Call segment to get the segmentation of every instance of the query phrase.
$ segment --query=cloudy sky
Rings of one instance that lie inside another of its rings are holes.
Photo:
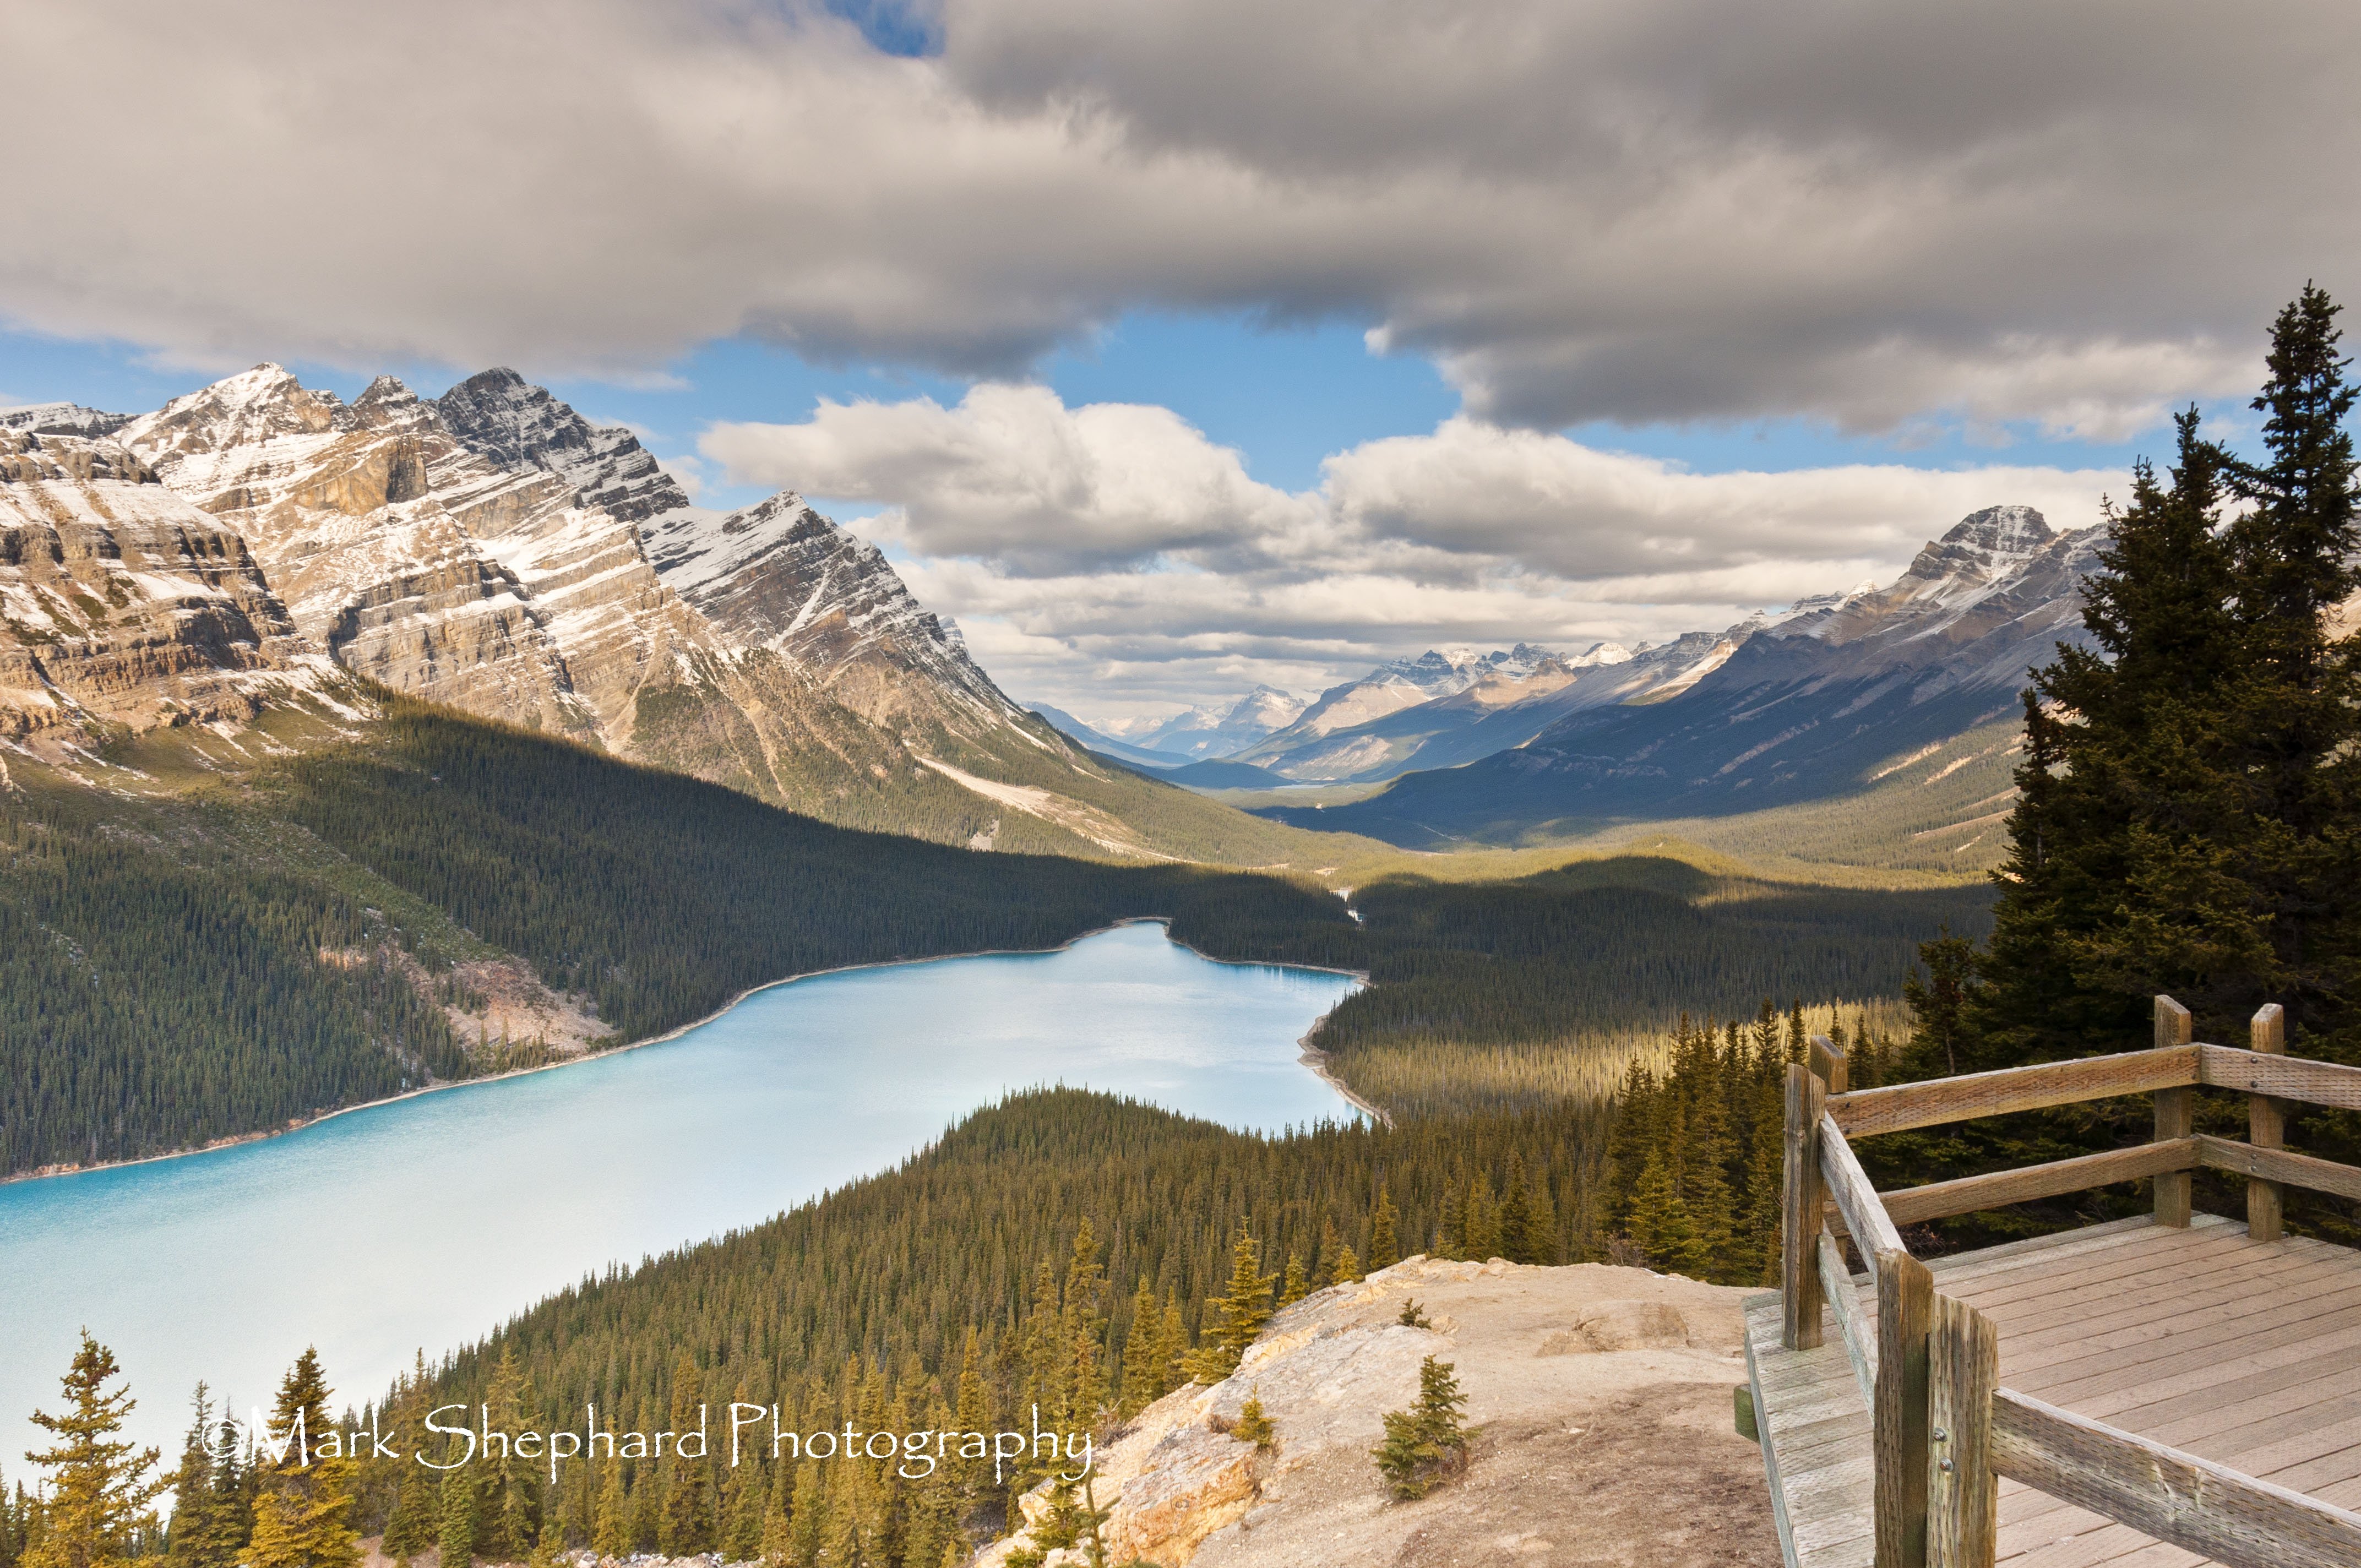
[[[1303,690],[1434,643],[1654,639],[1896,570],[1965,510],[2016,500],[2080,525],[2180,402],[2198,401],[2236,439],[2269,314],[2310,277],[2343,296],[2361,287],[2361,119],[2349,107],[2361,37],[2344,4],[1664,0],[950,0],[737,3],[38,5],[0,0],[0,52],[21,63],[0,106],[15,178],[0,242],[0,398],[140,408],[265,357],[349,394],[383,368],[430,392],[486,364],[511,364],[600,419],[626,422],[716,502],[794,486],[882,543],[1014,693],[1112,718],[1274,685]]]

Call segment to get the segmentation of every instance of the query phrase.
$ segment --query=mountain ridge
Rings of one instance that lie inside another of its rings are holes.
[[[202,767],[238,766],[239,736],[281,697],[313,700],[348,670],[391,689],[707,779],[834,823],[970,846],[1134,859],[1309,860],[1287,830],[1098,761],[1006,697],[971,656],[954,627],[919,604],[880,553],[787,491],[731,512],[698,508],[628,430],[596,426],[511,370],[487,371],[429,400],[381,376],[349,403],[268,362],[132,416],[50,403],[0,412],[14,467],[5,491],[29,528],[42,510],[120,510],[93,486],[144,489],[132,513],[161,512],[214,554],[245,557],[259,579],[255,617],[177,658],[183,688],[200,665],[221,692],[243,684],[248,698],[225,705],[159,700],[95,709],[60,694],[141,675],[45,675],[40,660],[95,670],[99,649],[16,654],[4,722],[87,750],[108,734],[170,730]],[[16,594],[18,648],[58,634],[22,559],[0,564],[0,590]],[[116,518],[63,543],[18,531],[19,555],[120,554],[129,525]],[[368,705],[346,705],[318,732],[349,734]]]
[[[2059,642],[2081,642],[2080,581],[2094,568],[2103,525],[2058,532],[2032,508],[2002,505],[1974,512],[1924,547],[1894,584],[1806,600],[1780,616],[1752,618],[1718,635],[1692,634],[1664,647],[1684,652],[1686,666],[1646,691],[1570,706],[1520,743],[1397,776],[1381,795],[1324,810],[1319,820],[1411,847],[1462,841],[1520,841],[1651,819],[1719,817],[1847,795],[1983,728],[2013,719],[2027,669],[2052,657]],[[1295,808],[1267,807],[1276,820],[1296,819]],[[1971,803],[1989,816],[1992,795]]]

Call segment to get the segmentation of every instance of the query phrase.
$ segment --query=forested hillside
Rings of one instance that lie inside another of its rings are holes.
[[[1340,1003],[1312,1037],[1357,1092],[1400,1113],[1558,1104],[1612,1093],[1633,1048],[1655,1048],[1685,1013],[1752,1016],[1764,999],[1855,1002],[1897,997],[1920,945],[1946,929],[1975,937],[1989,927],[1990,891],[1977,886],[1883,892],[1785,884],[1706,872],[1681,861],[1641,855],[1582,861],[1508,883],[1447,883],[1390,876],[1352,895],[1365,921],[1371,987]]]
[[[445,1009],[456,961],[510,953],[594,1010],[611,1044],[645,1037],[708,1014],[747,987],[820,968],[975,950],[1050,947],[1123,917],[1169,916],[1179,938],[1218,956],[1362,967],[1362,936],[1335,898],[1284,879],[1182,866],[1136,867],[964,850],[829,827],[704,783],[418,703],[396,699],[364,739],[306,751],[241,784],[146,799],[42,782],[27,765],[0,810],[0,1173],[141,1157],[234,1136],[520,1058],[467,1052]]]
[[[1581,1252],[1588,1224],[1576,1196],[1598,1156],[1598,1117],[1534,1113],[1414,1123],[1396,1130],[1359,1124],[1264,1139],[1101,1095],[1058,1090],[1026,1094],[976,1114],[895,1171],[868,1179],[766,1224],[563,1291],[394,1397],[389,1413],[412,1423],[428,1402],[500,1403],[500,1364],[512,1356],[529,1425],[579,1425],[586,1402],[619,1429],[664,1426],[681,1398],[777,1404],[794,1430],[1030,1427],[1087,1430],[1100,1407],[1132,1411],[1180,1381],[1191,1345],[1221,1344],[1216,1299],[1231,1292],[1241,1227],[1256,1240],[1265,1313],[1272,1301],[1419,1251],[1552,1261]],[[649,1464],[567,1466],[536,1514],[567,1541],[629,1550],[759,1550],[765,1515],[796,1513],[813,1537],[856,1531],[866,1563],[936,1563],[947,1529],[979,1508],[991,1518],[1007,1494],[986,1465],[954,1466],[921,1482],[893,1476],[890,1464],[817,1465],[829,1489],[805,1496],[796,1465]],[[364,1506],[372,1523],[391,1518],[405,1466],[386,1464],[368,1476]],[[604,1488],[616,1491],[617,1534],[601,1540]],[[1012,1466],[1009,1481],[1028,1486],[1048,1466]]]

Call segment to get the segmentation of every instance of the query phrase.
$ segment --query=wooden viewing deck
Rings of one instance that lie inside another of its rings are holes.
[[[2177,1568],[2213,1562],[2237,1568],[2361,1568],[2361,1252],[2279,1233],[2282,1183],[2361,1198],[2361,1171],[2281,1149],[2284,1100],[2361,1109],[2361,1070],[2283,1056],[2278,1007],[2257,1014],[2251,1051],[2191,1043],[2188,1013],[2159,997],[2156,1050],[1846,1093],[1844,1058],[1816,1039],[1810,1066],[1790,1068],[1783,1288],[1746,1302],[1751,1390],[1783,1549],[1791,1568]],[[1847,1143],[1852,1137],[2138,1091],[2157,1097],[2154,1143],[2022,1170],[1875,1193]],[[2155,1214],[1921,1263],[1902,1245],[1898,1225],[2140,1178],[2155,1179]],[[2202,1166],[2248,1176],[2250,1224],[2191,1212],[2189,1172]],[[2191,1135],[2192,1092],[2202,1085],[2248,1095],[2250,1142]],[[1867,1270],[1850,1271],[1839,1235],[1850,1237]]]

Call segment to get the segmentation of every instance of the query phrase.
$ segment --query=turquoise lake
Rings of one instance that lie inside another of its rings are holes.
[[[0,1471],[29,1480],[21,1454],[38,1434],[26,1415],[53,1406],[81,1326],[113,1347],[139,1401],[133,1434],[175,1455],[192,1387],[201,1376],[244,1411],[269,1400],[281,1373],[307,1343],[317,1345],[341,1403],[376,1396],[422,1345],[431,1360],[584,1275],[763,1220],[902,1158],[1007,1091],[1056,1083],[1116,1091],[1238,1128],[1268,1131],[1352,1117],[1354,1109],[1298,1060],[1300,1037],[1357,983],[1337,973],[1213,962],[1170,942],[1157,924],[1099,932],[1057,952],[952,959],[815,976],[763,991],[675,1039],[543,1072],[444,1091],[343,1114],[289,1135],[183,1157],[0,1186]]]

